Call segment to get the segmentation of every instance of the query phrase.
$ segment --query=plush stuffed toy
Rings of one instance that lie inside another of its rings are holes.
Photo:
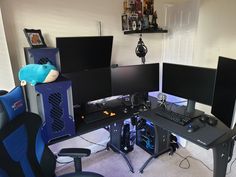
[[[45,83],[52,82],[56,80],[59,74],[60,73],[56,70],[55,66],[51,65],[49,62],[46,64],[29,64],[21,68],[18,74],[19,79],[21,82],[22,87],[28,83],[29,83],[33,86],[37,84],[38,83]]]

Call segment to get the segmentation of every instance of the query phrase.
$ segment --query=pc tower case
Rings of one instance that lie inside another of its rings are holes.
[[[169,149],[170,145],[170,136],[171,136],[170,132],[167,131],[157,126],[155,126],[149,121],[145,121],[147,120],[140,119],[139,121],[140,123],[140,120],[142,125],[137,126],[136,131],[136,145],[140,147],[147,152],[152,155],[157,154],[163,152],[168,149]]]
[[[128,123],[124,123],[123,119],[118,121],[116,121],[116,123],[110,125],[110,140],[109,145],[112,150],[116,152],[117,151],[121,151],[124,153],[128,153],[132,151],[134,146],[133,141],[132,143],[130,129],[130,124]]]
[[[155,142],[155,132],[154,127],[151,122],[147,121],[145,121],[141,127],[137,127],[136,132],[136,145],[137,145],[143,149],[147,152],[152,155],[154,154]]]
[[[46,143],[49,143],[56,139],[62,138],[68,136],[73,136],[75,133],[74,117],[73,108],[72,89],[72,85],[71,81],[67,80],[60,76],[56,81],[49,83],[42,84],[38,84],[34,86],[28,85],[26,87],[26,93],[28,110],[32,112],[36,113],[40,115],[43,121],[42,132],[43,138]],[[43,64],[49,62],[58,68],[60,68],[58,60],[58,49],[54,48],[41,48],[37,49],[25,48],[24,50],[27,64]]]
[[[59,49],[57,48],[24,48],[24,51],[27,65],[28,64],[44,64],[48,62],[49,62],[53,65],[59,70],[60,70],[59,53]]]

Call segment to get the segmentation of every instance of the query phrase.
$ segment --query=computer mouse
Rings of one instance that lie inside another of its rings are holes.
[[[214,118],[213,117],[209,117],[207,123],[211,126],[215,126],[217,124],[217,120]]]
[[[187,132],[191,133],[197,131],[200,127],[197,125],[195,125],[189,124],[187,128]]]
[[[203,116],[199,117],[199,120],[204,123],[208,121],[209,117],[206,115],[201,115]]]

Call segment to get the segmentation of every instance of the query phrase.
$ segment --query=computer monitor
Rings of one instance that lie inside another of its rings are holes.
[[[91,36],[87,37],[57,37],[56,40],[56,44],[57,48],[59,48],[60,57],[61,73],[67,73],[78,72],[83,70],[99,68],[108,67],[110,67],[113,40],[113,36]]]
[[[159,90],[159,64],[157,63],[155,64],[135,65],[126,66],[122,66],[114,68],[111,69],[112,87],[112,95],[120,95],[131,94],[139,92],[144,93],[146,92],[157,91]]]
[[[78,105],[85,104],[90,101],[100,99],[111,96],[111,77],[110,68],[97,68],[99,69],[95,69],[77,72],[75,73],[71,73],[63,74],[64,77],[72,81],[73,102],[74,105]]]
[[[224,124],[230,128],[232,128],[232,120],[235,106],[236,94],[236,60],[223,57],[220,56],[218,62],[217,72],[216,77],[215,87],[213,101],[211,112],[214,116],[221,120]]]
[[[211,105],[213,96],[214,86],[216,71],[215,69],[205,68],[193,66],[182,65],[167,63],[163,63],[163,82],[162,91],[165,93],[180,97],[187,99],[188,99],[187,112],[189,112],[194,111],[195,107],[195,102],[199,102],[207,105]]]

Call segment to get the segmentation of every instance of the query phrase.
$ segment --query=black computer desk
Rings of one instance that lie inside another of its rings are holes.
[[[195,132],[191,133],[187,133],[187,126],[178,125],[177,123],[168,120],[159,116],[155,113],[155,109],[158,105],[157,99],[153,97],[149,97],[151,104],[151,109],[141,112],[136,109],[129,106],[124,106],[121,100],[114,100],[107,103],[107,111],[115,113],[115,115],[100,119],[95,121],[90,121],[94,118],[95,119],[100,116],[104,116],[103,111],[92,114],[85,116],[84,121],[76,124],[76,136],[110,125],[123,121],[134,116],[139,116],[139,117],[150,121],[153,123],[155,130],[155,144],[154,155],[148,159],[146,163],[141,167],[140,172],[142,172],[151,159],[155,158],[164,153],[170,151],[170,147],[168,144],[170,132],[182,137],[206,149],[213,149],[214,166],[213,173],[213,177],[224,177],[226,173],[227,165],[232,155],[233,142],[234,142],[233,138],[236,134],[236,128],[232,130],[225,126],[219,119],[217,125],[213,127],[207,124],[202,125],[200,129]],[[133,171],[133,168],[129,160],[124,157],[131,171]],[[197,118],[192,123],[199,123]],[[86,124],[86,119],[90,120]],[[75,114],[75,119],[77,118]]]
[[[126,153],[120,150],[121,142],[121,137],[122,129],[124,122],[125,119],[128,119],[138,115],[138,109],[124,104],[123,100],[119,99],[114,99],[116,100],[111,100],[106,102],[103,110],[90,113],[84,115],[79,114],[75,114],[75,119],[83,119],[83,121],[75,121],[76,135],[74,136],[77,136],[83,134],[102,128],[109,126],[110,136],[110,141],[107,145],[107,148],[111,148],[114,151],[120,153],[126,162],[131,172],[134,173],[134,170],[131,162],[127,156],[126,157]]]
[[[165,130],[180,136],[206,149],[212,148],[213,152],[214,167],[213,172],[213,177],[225,177],[228,163],[230,158],[232,157],[232,151],[234,143],[234,139],[233,138],[236,134],[236,127],[232,130],[225,126],[222,122],[218,120],[217,126],[211,126],[207,124],[202,124],[201,128],[195,132],[189,133],[187,130],[187,126],[183,126],[159,116],[155,112],[155,106],[159,106],[155,98],[150,98],[151,102],[152,102],[152,106],[151,110],[139,113],[140,118],[143,118],[152,122],[155,127],[156,136],[155,139],[155,148],[153,157],[151,157],[141,169],[140,172],[142,172],[145,167],[150,160],[157,157],[168,149],[168,146],[166,150],[162,148],[162,153],[160,150],[160,145],[157,143],[163,143],[163,141],[168,141],[168,137],[164,135],[164,139],[158,135],[158,132]],[[197,118],[192,121],[195,123],[201,124]],[[160,133],[163,135],[163,132]]]
[[[133,117],[133,116],[138,114],[138,110],[129,106],[125,106],[120,99],[116,99],[116,100],[107,101],[104,109],[100,111],[95,112],[84,115],[79,114],[75,114],[75,127],[76,135],[79,135],[87,133],[96,130],[100,128],[103,128],[112,124],[120,121],[124,121],[126,119]],[[111,114],[111,116],[104,113],[104,111],[107,111],[110,115],[110,113],[114,113],[114,115]]]

